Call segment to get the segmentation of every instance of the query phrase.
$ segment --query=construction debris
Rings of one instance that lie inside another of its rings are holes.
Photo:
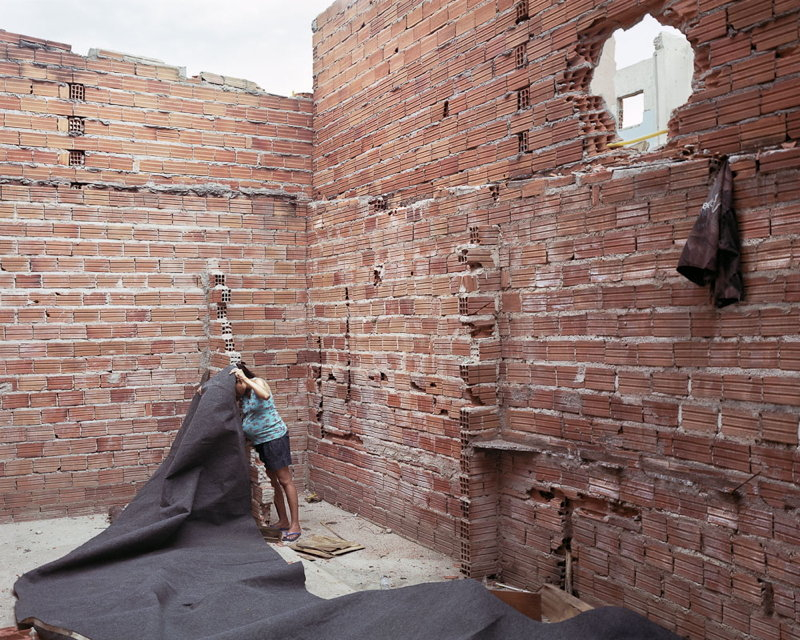
[[[312,535],[288,546],[297,552],[321,558],[328,559],[355,551],[365,549],[363,545],[351,542],[341,538],[336,538],[320,535]]]

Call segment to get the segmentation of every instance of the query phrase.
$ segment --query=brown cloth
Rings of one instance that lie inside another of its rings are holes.
[[[743,283],[740,267],[740,244],[737,224],[732,205],[732,174],[727,157],[721,163],[706,200],[702,206],[700,214],[687,240],[678,263],[677,271],[693,282],[701,286],[711,285],[712,292],[715,305],[720,308],[739,301],[743,298]]]

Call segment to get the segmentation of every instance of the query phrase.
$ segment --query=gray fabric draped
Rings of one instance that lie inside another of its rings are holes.
[[[20,628],[35,626],[44,639],[87,638],[94,640],[197,640],[318,639],[331,640],[430,639],[443,640],[490,639],[673,640],[678,637],[628,610],[611,607],[594,610],[562,623],[549,625],[532,621],[498,600],[473,579],[357,593],[326,601],[306,591],[302,563],[288,564],[264,541],[250,512],[250,488],[246,450],[234,393],[234,379],[227,368],[209,380],[202,396],[196,395],[166,460],[119,517],[105,531],[64,557],[25,574],[15,583],[17,621]]]

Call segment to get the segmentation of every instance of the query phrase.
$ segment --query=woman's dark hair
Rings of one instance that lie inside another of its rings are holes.
[[[252,379],[256,377],[252,372],[243,362],[239,362],[236,366],[244,373],[247,378]]]

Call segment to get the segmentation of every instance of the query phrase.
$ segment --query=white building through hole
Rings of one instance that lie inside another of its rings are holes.
[[[692,92],[694,53],[686,37],[678,30],[661,24],[648,14],[641,22],[627,30],[618,29],[605,44],[590,86],[591,94],[602,96],[608,109],[617,122],[617,132],[622,141],[631,142],[624,147],[641,151],[654,150],[666,143],[668,122],[674,109],[686,103]]]

